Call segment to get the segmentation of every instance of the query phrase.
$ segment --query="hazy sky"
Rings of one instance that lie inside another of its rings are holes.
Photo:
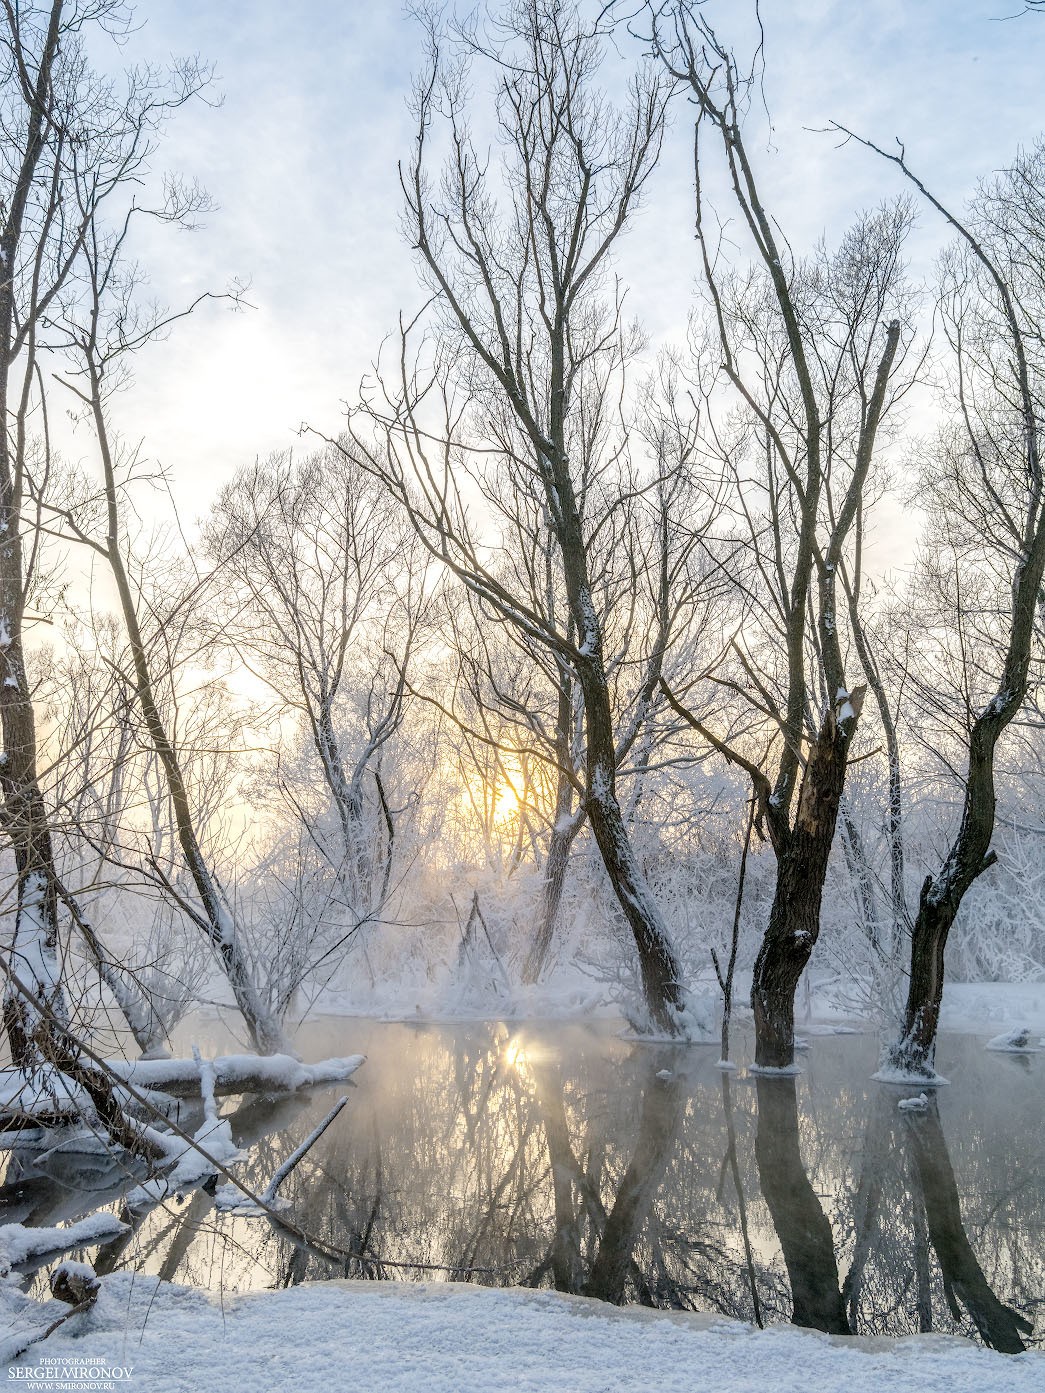
[[[173,304],[239,276],[251,280],[251,312],[206,311],[142,359],[135,388],[119,401],[117,425],[169,468],[186,522],[201,514],[214,488],[240,464],[293,443],[302,420],[332,432],[383,336],[419,297],[411,259],[398,230],[397,159],[410,156],[411,122],[406,106],[411,74],[421,62],[421,31],[396,0],[148,0],[138,10],[142,25],[127,47],[128,60],[194,53],[214,62],[223,105],[182,112],[163,145],[162,165],[199,178],[220,205],[200,232],[169,237],[148,249],[154,292]],[[836,118],[884,144],[900,135],[915,166],[943,199],[959,205],[972,186],[1039,133],[1045,16],[999,22],[1020,0],[762,0],[766,40],[766,94],[775,129],[756,142],[767,199],[799,252],[825,229],[837,232],[854,212],[900,188],[890,169],[855,147],[841,150],[815,129]],[[630,303],[656,340],[682,334],[694,279],[689,111],[681,101],[647,205],[620,258],[620,272],[631,285]],[[927,213],[914,251],[924,271],[941,230]],[[746,0],[711,2],[724,36]]]

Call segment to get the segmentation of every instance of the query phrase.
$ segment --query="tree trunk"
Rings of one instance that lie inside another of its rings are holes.
[[[536,933],[523,969],[523,982],[534,985],[541,976],[553,940],[567,874],[572,846],[583,821],[583,812],[570,810],[570,796],[563,799],[561,791],[556,807],[556,817],[549,843]],[[567,796],[571,792],[567,781]]]
[[[578,666],[585,714],[587,795],[585,806],[605,870],[631,930],[636,945],[645,1002],[654,1026],[666,1035],[677,1036],[685,1030],[680,1018],[687,1008],[681,968],[666,925],[647,884],[627,830],[616,791],[616,753],[609,693],[601,651],[601,636],[586,580],[573,603],[582,644],[582,661]],[[563,545],[564,559],[572,549]]]
[[[177,752],[169,736],[160,708],[127,568],[121,550],[117,485],[97,368],[92,360],[88,365],[91,376],[91,403],[104,477],[108,529],[104,551],[115,583],[134,668],[136,694],[153,748],[163,768],[173,810],[176,831],[185,863],[199,896],[202,913],[197,917],[218,957],[255,1049],[266,1055],[291,1051],[280,1022],[261,997],[236,925],[199,843],[190,796]]]
[[[637,951],[644,997],[653,1024],[666,1035],[677,1037],[684,1029],[680,1019],[687,1007],[681,967],[659,910],[648,888],[636,855],[628,837],[619,805],[614,795],[603,793],[597,797],[588,796],[588,813],[606,871],[633,935]]]
[[[862,694],[859,690],[845,699],[852,712],[840,720],[835,707],[830,709],[809,755],[800,786],[798,811],[794,826],[777,848],[778,872],[769,922],[754,968],[751,999],[756,1029],[756,1068],[790,1068],[794,1061],[794,1003],[797,986],[819,935],[821,902],[838,815],[852,737],[859,717]]]
[[[12,413],[9,391],[11,375],[19,350],[15,331],[33,328],[37,304],[16,305],[16,277],[27,238],[26,211],[39,174],[53,99],[52,72],[60,47],[62,0],[52,0],[48,27],[38,55],[25,52],[15,13],[9,10],[7,46],[14,63],[22,66],[25,133],[20,147],[15,139],[18,110],[11,111],[5,135],[10,146],[4,158],[18,170],[5,198],[0,201],[0,653],[0,727],[3,739],[0,782],[5,807],[6,833],[12,842],[17,874],[17,903],[10,966],[28,990],[63,1023],[68,1018],[57,957],[58,932],[55,860],[49,821],[37,776],[37,746],[35,720],[25,669],[22,633],[27,578],[22,543],[26,400]],[[4,994],[3,1017],[14,1064],[22,1067],[31,1061],[33,1035],[41,1023],[35,1010],[9,979]],[[31,334],[24,348],[32,365],[36,337]]]
[[[929,1077],[934,1073],[935,1044],[944,984],[944,956],[948,936],[965,895],[974,882],[997,858],[990,850],[996,811],[994,762],[997,743],[1006,727],[1018,713],[1026,697],[1035,620],[1045,565],[1045,511],[1038,506],[1037,524],[1025,560],[1017,566],[1013,584],[1013,605],[1008,647],[998,693],[978,715],[970,733],[968,771],[961,824],[939,874],[924,881],[912,934],[910,979],[902,1035],[890,1053],[891,1064],[908,1072]]]

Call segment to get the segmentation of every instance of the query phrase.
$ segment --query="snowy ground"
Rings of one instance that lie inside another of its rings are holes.
[[[833,1338],[784,1326],[763,1331],[715,1318],[609,1307],[586,1299],[520,1290],[492,1290],[462,1285],[328,1282],[217,1302],[194,1289],[159,1284],[156,1279],[120,1275],[105,1279],[97,1306],[16,1362],[7,1376],[45,1390],[86,1365],[114,1370],[112,1386],[148,1393],[220,1389],[227,1393],[265,1393],[351,1387],[379,1393],[672,1393],[884,1393],[1039,1393],[1045,1385],[1045,1353],[1004,1356],[946,1336],[913,1337],[897,1341]],[[0,1287],[0,1316],[25,1321],[16,1308],[25,1304],[13,1289]],[[69,1310],[52,1301],[48,1311]]]

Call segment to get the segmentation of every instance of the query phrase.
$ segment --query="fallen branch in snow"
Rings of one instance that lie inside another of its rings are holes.
[[[281,1231],[316,1254],[339,1265],[358,1255],[313,1235],[282,1215],[274,1205],[269,1204],[231,1171],[224,1161],[211,1154],[201,1143],[199,1135],[192,1137],[172,1119],[166,1117],[148,1093],[129,1080],[118,1084],[122,1090],[150,1115],[167,1126],[170,1131],[162,1134],[147,1129],[162,1141],[168,1156],[177,1142],[183,1143],[182,1154],[194,1151],[206,1163],[210,1173],[223,1176],[258,1206]],[[76,1046],[78,1053],[91,1062],[99,1078],[107,1077],[109,1064],[84,1042],[76,1040],[45,1003],[39,1001],[0,957],[0,966],[16,989],[54,1026]],[[306,1071],[306,1082],[329,1082],[328,1066],[337,1065],[351,1073],[365,1060],[365,1056],[352,1056],[347,1060],[327,1061]],[[435,1265],[389,1263],[393,1266],[435,1269]]]
[[[346,1080],[365,1062],[363,1055],[332,1058],[308,1065],[288,1055],[244,1055],[218,1056],[209,1062],[214,1071],[214,1091],[217,1096],[248,1092],[291,1092],[302,1088]],[[193,1059],[170,1060],[104,1061],[104,1067],[123,1082],[150,1089],[157,1088],[178,1097],[198,1096],[202,1093],[199,1068]]]

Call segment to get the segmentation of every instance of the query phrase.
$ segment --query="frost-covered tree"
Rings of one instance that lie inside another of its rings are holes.
[[[469,589],[484,615],[514,633],[554,675],[550,686],[563,694],[566,674],[577,685],[583,717],[583,763],[577,769],[558,763],[582,803],[603,864],[635,944],[648,1011],[658,1030],[677,1033],[686,1005],[681,964],[644,874],[622,810],[618,771],[637,740],[657,690],[668,637],[656,617],[632,676],[628,716],[615,720],[614,687],[620,662],[612,598],[600,594],[599,532],[626,515],[620,475],[584,454],[585,382],[606,358],[619,358],[624,331],[620,302],[609,279],[611,251],[628,226],[658,158],[670,84],[652,68],[643,66],[631,81],[625,103],[616,109],[595,84],[605,35],[558,0],[528,0],[499,14],[486,34],[460,33],[456,43],[433,36],[430,66],[417,85],[418,136],[414,156],[403,172],[406,227],[433,295],[432,331],[418,354],[408,331],[396,375],[386,374],[357,420],[355,447],[406,509],[418,534],[443,566]],[[501,491],[481,487],[491,468],[507,471],[547,532],[554,588],[562,599],[552,611],[535,601],[534,588],[501,560],[511,543],[510,527],[494,542]],[[487,162],[470,135],[470,84],[480,63],[495,80],[499,162]],[[588,486],[615,491],[617,504],[595,509]],[[432,145],[444,138],[448,157],[434,176]]]

